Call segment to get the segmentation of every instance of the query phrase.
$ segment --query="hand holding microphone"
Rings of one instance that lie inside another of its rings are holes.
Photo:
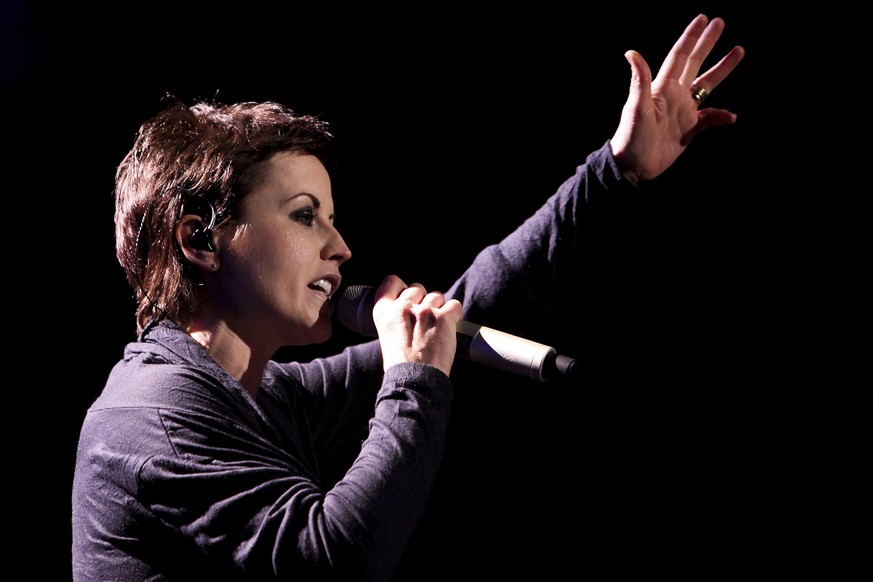
[[[563,377],[569,380],[575,380],[575,360],[558,354],[553,347],[463,320],[459,317],[457,324],[457,346],[453,356],[542,381]],[[374,337],[379,337],[374,320],[374,313],[377,293],[372,286],[352,285],[347,288],[340,298],[337,311],[339,320],[347,327],[363,335]],[[387,284],[392,288],[403,283],[397,278],[388,277],[379,290]],[[462,306],[453,299],[459,312]],[[394,296],[399,296],[399,290]]]
[[[462,316],[462,305],[456,300],[446,301],[442,293],[428,293],[420,283],[406,286],[398,276],[391,275],[385,279],[378,289],[369,288],[368,309],[372,335],[379,335],[381,339],[384,370],[400,362],[418,362],[433,365],[449,376],[456,352],[455,325]],[[384,333],[377,334],[376,327]]]

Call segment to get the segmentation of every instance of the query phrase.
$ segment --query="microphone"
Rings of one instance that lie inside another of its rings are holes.
[[[575,360],[558,354],[553,347],[460,319],[457,325],[457,347],[456,356],[481,364],[544,382],[557,377],[564,377],[570,380],[575,379]],[[362,335],[373,337],[379,336],[373,318],[373,308],[375,301],[375,288],[365,285],[350,285],[344,292],[338,301],[337,314],[339,319],[345,326]]]

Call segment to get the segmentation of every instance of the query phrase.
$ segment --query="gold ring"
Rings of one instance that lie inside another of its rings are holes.
[[[698,107],[702,105],[708,94],[708,93],[702,86],[695,84],[691,84],[690,89],[691,95]]]

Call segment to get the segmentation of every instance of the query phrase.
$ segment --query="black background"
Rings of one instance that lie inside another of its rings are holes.
[[[736,125],[708,130],[646,193],[651,195],[594,225],[586,274],[575,299],[551,319],[535,323],[536,338],[580,362],[580,382],[543,384],[458,362],[459,388],[443,467],[432,501],[397,576],[399,580],[455,576],[649,574],[693,576],[843,569],[859,560],[865,547],[871,400],[865,355],[859,283],[870,262],[861,251],[857,189],[837,187],[837,178],[864,170],[847,166],[833,130],[853,123],[804,79],[821,74],[817,34],[831,25],[821,13],[785,13],[721,2],[649,3],[648,7],[565,5],[475,10],[468,5],[332,8],[248,4],[224,9],[155,3],[122,9],[10,1],[2,6],[5,187],[9,229],[7,294],[13,359],[11,427],[8,476],[35,515],[20,520],[20,546],[66,575],[69,567],[69,497],[78,431],[85,411],[134,332],[133,301],[114,256],[112,187],[115,167],[129,148],[139,124],[158,110],[163,94],[227,101],[276,100],[332,122],[343,163],[333,178],[339,226],[355,256],[344,268],[345,282],[375,284],[389,272],[436,289],[446,289],[481,248],[497,241],[541,204],[588,154],[612,135],[627,94],[629,68],[622,53],[633,47],[656,69],[688,22],[699,12],[726,18],[727,28],[709,63],[740,43],[748,56],[706,103],[738,113]],[[329,344],[278,355],[305,359],[360,340],[339,325]]]

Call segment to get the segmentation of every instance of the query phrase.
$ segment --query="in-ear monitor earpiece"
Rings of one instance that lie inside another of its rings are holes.
[[[211,203],[205,199],[199,196],[191,196],[186,200],[184,213],[192,213],[202,217],[205,222],[208,218],[209,223],[205,228],[201,226],[195,229],[191,236],[191,244],[194,248],[211,252],[215,251],[212,241],[212,228],[214,227],[217,217],[215,210]]]

